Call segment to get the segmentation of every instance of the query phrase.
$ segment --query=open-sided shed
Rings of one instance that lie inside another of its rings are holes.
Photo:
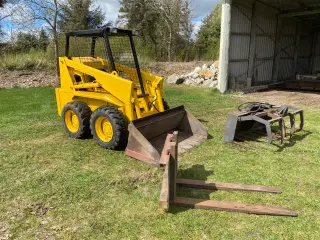
[[[320,0],[223,0],[222,7],[220,58],[219,90],[223,92],[234,89],[239,89],[262,88],[279,84],[286,88],[294,89],[315,90],[320,90],[320,79],[317,75],[320,70],[320,38],[319,34],[320,26]]]

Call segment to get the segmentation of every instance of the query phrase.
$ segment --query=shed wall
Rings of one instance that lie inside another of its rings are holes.
[[[316,38],[315,36],[316,42],[314,56],[314,63],[312,68],[312,72],[315,73],[320,72],[320,33],[316,33]]]
[[[231,32],[230,41],[229,64],[229,78],[235,78],[237,86],[235,87],[245,86],[248,75],[248,66],[250,47],[251,25],[252,12],[252,8],[246,7],[239,5],[233,4],[231,11]]]
[[[311,67],[312,46],[314,38],[314,33],[312,27],[293,18],[284,18],[279,20],[277,10],[257,1],[255,5],[239,0],[234,0],[232,4],[231,14],[231,30],[230,41],[229,64],[228,72],[229,76],[229,86],[234,85],[230,83],[231,81],[235,81],[235,87],[240,88],[248,87],[249,83],[252,86],[259,86],[282,82],[286,80],[295,78],[295,73],[306,74],[310,73]],[[313,69],[320,69],[320,42],[316,48],[316,55]],[[250,60],[253,64],[253,72],[250,73]],[[254,54],[250,53],[250,49],[254,49]],[[279,62],[275,59],[280,55]],[[276,34],[280,30],[280,37]],[[281,20],[282,24],[278,24]]]

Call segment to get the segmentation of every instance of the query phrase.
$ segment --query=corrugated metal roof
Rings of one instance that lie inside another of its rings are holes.
[[[312,27],[318,27],[320,24],[320,14],[315,14],[313,15],[299,16],[299,20],[300,18],[303,22],[307,23],[312,24]]]
[[[319,8],[320,6],[320,1],[318,0],[301,0],[297,1],[293,0],[259,0],[259,2],[265,3],[265,4],[277,9],[281,10],[279,11],[300,10],[306,10],[306,8]]]

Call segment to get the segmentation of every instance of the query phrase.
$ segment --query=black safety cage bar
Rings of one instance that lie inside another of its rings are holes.
[[[97,38],[104,38],[105,41],[106,53],[109,58],[112,70],[112,71],[116,71],[116,67],[111,47],[110,46],[109,37],[120,36],[129,37],[130,44],[133,56],[133,58],[141,90],[143,96],[145,96],[145,90],[143,84],[141,72],[136,51],[133,37],[138,35],[138,32],[134,30],[130,30],[106,27],[106,28],[93,29],[89,30],[83,30],[65,33],[66,39],[65,52],[65,56],[69,58],[70,37],[83,37],[92,38],[91,49],[91,56],[94,57],[95,53],[95,44]]]

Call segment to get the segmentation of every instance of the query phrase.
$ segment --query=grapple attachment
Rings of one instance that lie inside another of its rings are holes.
[[[168,134],[171,134],[175,131],[179,131],[179,135],[178,139],[179,145],[179,153],[182,153],[207,140],[208,132],[206,128],[192,114],[185,110],[184,105],[155,115],[132,121],[129,125],[128,129],[129,131],[129,135],[128,144],[125,153],[126,155],[148,163],[157,166],[167,164],[161,161],[161,156],[168,154],[162,151]]]
[[[267,145],[269,146],[273,140],[272,131],[272,126],[275,122],[279,124],[280,132],[280,140],[282,144],[287,134],[286,129],[285,118],[290,118],[290,139],[294,133],[302,130],[304,125],[304,114],[303,110],[297,108],[292,106],[277,106],[266,103],[254,103],[246,103],[239,106],[239,112],[231,113],[229,114],[225,130],[224,138],[224,142],[232,142],[236,139],[241,140],[256,138],[266,135],[267,137]],[[296,116],[299,115],[299,127],[296,126]],[[242,106],[246,106],[247,107],[242,109]]]

